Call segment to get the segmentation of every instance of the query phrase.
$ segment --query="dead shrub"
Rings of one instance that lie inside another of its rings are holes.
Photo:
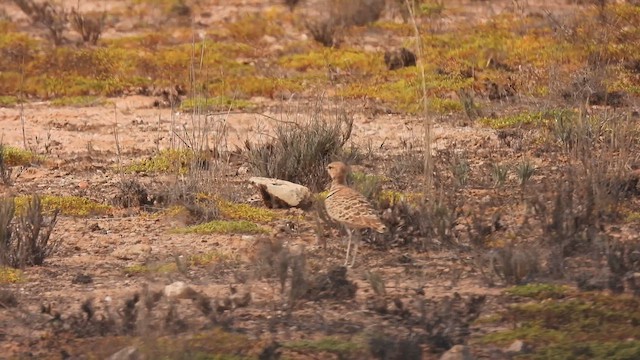
[[[496,277],[499,278],[504,285],[517,285],[526,283],[533,280],[539,269],[539,256],[535,249],[529,246],[523,245],[519,246],[509,243],[501,248],[492,250],[483,256],[479,269],[486,283],[490,286],[496,285]]]
[[[324,110],[318,107],[300,122],[290,121],[279,122],[274,129],[275,134],[271,140],[256,144],[252,144],[247,141],[245,145],[247,152],[247,160],[255,172],[260,176],[276,178],[302,184],[309,187],[313,191],[321,191],[328,182],[329,178],[325,168],[328,163],[337,158],[347,156],[342,149],[350,138],[353,124],[353,120],[344,110],[336,110],[332,119],[327,118]]]
[[[413,337],[403,338],[384,334],[371,337],[368,342],[371,355],[374,359],[389,360],[418,360],[423,359],[421,347],[417,337]]]
[[[7,308],[16,307],[18,304],[18,300],[15,293],[13,291],[2,289],[0,289],[0,308]]]
[[[23,269],[25,266],[42,265],[47,257],[51,255],[58,246],[58,241],[50,241],[50,237],[56,223],[58,211],[54,212],[51,217],[45,217],[39,196],[34,195],[24,211],[16,219],[14,200],[10,198],[3,198],[0,202],[0,265]]]
[[[385,0],[330,0],[324,3],[324,7],[319,10],[320,14],[309,15],[305,21],[305,26],[314,40],[327,47],[337,46],[336,34],[342,29],[352,26],[364,26],[379,19],[385,7]]]
[[[485,295],[479,296],[471,296],[465,299],[456,292],[452,297],[447,296],[439,301],[429,301],[421,300],[424,302],[421,307],[421,322],[426,331],[426,341],[432,349],[441,351],[449,349],[455,345],[461,344],[465,344],[471,333],[470,326],[479,317],[483,305],[486,299]]]
[[[307,280],[306,255],[303,248],[299,247],[289,248],[282,239],[276,237],[274,238],[263,238],[258,240],[254,248],[254,255],[251,261],[255,264],[254,271],[257,278],[276,278],[279,282],[280,288],[280,292],[287,295],[286,299],[288,304],[288,308],[291,309],[295,306],[298,300],[304,297],[308,290],[309,284]]]
[[[314,40],[326,47],[332,47],[337,45],[336,34],[338,27],[335,22],[331,19],[326,19],[322,20],[313,20],[305,22],[305,26]]]
[[[153,202],[145,187],[137,179],[126,179],[119,182],[117,185],[119,192],[113,199],[112,201],[115,205],[127,208],[148,206],[153,204]]]
[[[366,25],[379,19],[385,8],[385,0],[330,0],[328,4],[331,18],[335,20],[333,21],[340,26],[361,26]]]
[[[47,29],[52,40],[56,46],[61,45],[65,40],[63,33],[67,27],[68,19],[68,15],[65,9],[49,1],[45,1],[38,3],[34,0],[12,0],[31,20],[35,24],[43,26]]]
[[[394,246],[413,246],[420,250],[424,250],[448,246],[458,246],[458,237],[453,229],[460,214],[460,209],[457,196],[442,191],[437,194],[435,198],[429,200],[423,199],[415,202],[403,199],[390,203],[382,203],[378,206],[384,209],[382,220],[390,231],[385,243]]]
[[[357,289],[357,285],[353,282],[347,279],[347,268],[342,266],[337,266],[330,269],[325,273],[318,274],[318,275],[309,281],[307,290],[305,294],[305,298],[316,301],[324,299],[341,300],[354,299]]]
[[[88,43],[92,45],[96,45],[102,34],[106,17],[106,13],[97,13],[83,14],[78,12],[74,9],[72,9],[70,15],[70,22],[73,29],[81,35],[84,43]]]
[[[560,150],[569,160],[569,164],[561,169],[562,177],[559,183],[557,179],[544,182],[542,191],[537,191],[539,198],[531,200],[536,216],[542,225],[542,235],[550,254],[547,262],[550,274],[558,277],[564,275],[564,258],[580,253],[593,252],[601,254],[604,248],[603,225],[608,220],[618,218],[620,206],[628,197],[637,193],[637,181],[630,170],[637,161],[638,137],[640,129],[628,116],[608,113],[587,115],[584,109],[575,116],[559,115],[551,125],[551,132],[554,136],[551,146],[558,146]]]
[[[609,275],[607,284],[609,289],[615,293],[620,293],[627,289],[636,296],[640,296],[640,276],[637,275],[640,273],[640,244],[634,243],[612,242],[607,248],[606,258],[609,271]]]

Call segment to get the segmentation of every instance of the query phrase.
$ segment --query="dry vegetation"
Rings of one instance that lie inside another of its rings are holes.
[[[509,1],[228,1],[143,0],[87,1],[0,1],[0,190],[0,353],[9,358],[43,358],[298,359],[434,359],[459,344],[476,359],[640,359],[640,157],[640,7],[632,1],[567,2]],[[383,235],[364,231],[358,267],[342,268],[344,230],[329,220],[322,206],[328,179],[324,166],[339,159],[354,166],[349,182],[372,202],[389,231]],[[252,176],[274,177],[303,184],[316,193],[309,209],[266,209],[246,181]],[[434,134],[425,144],[425,123]]]

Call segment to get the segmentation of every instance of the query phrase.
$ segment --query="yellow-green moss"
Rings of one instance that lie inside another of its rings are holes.
[[[364,355],[367,348],[364,344],[334,337],[325,337],[315,340],[304,340],[287,342],[283,344],[283,347],[301,352],[313,354],[322,353],[338,354],[338,358],[350,358],[359,354]]]
[[[231,220],[244,220],[252,222],[267,223],[282,217],[276,211],[262,207],[256,207],[246,204],[236,203],[220,199],[216,201],[216,204],[220,213],[223,218]]]
[[[478,120],[483,124],[495,129],[500,129],[528,125],[534,125],[534,126],[547,124],[562,116],[568,114],[567,110],[546,110],[544,111],[532,111],[534,112],[527,111],[511,115],[493,118],[488,118],[486,117]]]
[[[627,211],[626,214],[625,218],[625,222],[630,223],[636,223],[640,222],[640,212],[636,211]]]
[[[336,68],[345,71],[354,72],[358,74],[373,74],[385,71],[385,65],[381,55],[377,53],[369,53],[354,49],[319,48],[305,53],[286,55],[280,58],[278,63],[285,68],[295,69],[299,71],[325,71],[330,67]]]
[[[4,163],[9,166],[24,166],[42,161],[43,159],[42,157],[33,153],[33,152],[10,146],[2,146],[2,154]]]
[[[4,267],[0,266],[0,284],[7,284],[18,283],[24,281],[23,274],[20,270],[9,267]]]
[[[18,97],[14,96],[0,96],[0,107],[12,107],[18,104]]]
[[[137,172],[156,173],[160,172],[179,173],[183,174],[188,172],[191,163],[195,158],[194,152],[188,149],[170,149],[164,150],[146,159],[136,161],[125,168],[126,171],[131,172]]]
[[[52,106],[64,107],[68,106],[75,107],[85,107],[102,106],[110,103],[110,101],[102,97],[92,96],[71,96],[67,97],[63,97],[54,99],[50,102]]]
[[[175,230],[177,233],[190,234],[188,233],[201,234],[263,234],[268,233],[268,230],[252,222],[244,220],[234,221],[217,220],[184,228],[180,228]]]
[[[173,262],[166,262],[168,263],[146,264],[137,264],[125,267],[123,271],[128,275],[139,275],[151,273],[160,274],[165,274],[174,273],[178,271],[177,263]]]
[[[438,113],[448,113],[459,112],[463,110],[463,107],[460,101],[450,99],[430,98],[428,104],[429,110]]]
[[[112,207],[108,205],[98,203],[87,198],[74,196],[63,196],[43,195],[41,198],[41,205],[44,212],[50,213],[58,209],[61,215],[80,217],[83,217],[108,214],[112,212]],[[16,212],[21,213],[25,211],[27,205],[31,200],[31,196],[20,196],[15,198]]]
[[[541,300],[551,298],[559,298],[563,297],[568,293],[568,289],[564,286],[551,284],[537,283],[528,284],[517,286],[504,290],[508,294],[522,297],[526,297]]]
[[[184,111],[203,111],[218,110],[241,109],[247,109],[256,106],[252,103],[245,100],[228,98],[224,96],[219,96],[215,98],[189,98],[184,100],[180,105],[180,109]]]

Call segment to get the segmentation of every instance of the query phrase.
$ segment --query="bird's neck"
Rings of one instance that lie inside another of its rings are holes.
[[[331,185],[331,189],[339,188],[342,187],[347,186],[344,178],[334,178],[332,181]]]

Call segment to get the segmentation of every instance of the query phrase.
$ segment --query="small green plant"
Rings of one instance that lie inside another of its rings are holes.
[[[376,202],[378,201],[382,193],[382,186],[383,180],[380,176],[372,175],[360,172],[350,172],[348,179],[349,183],[362,194],[370,200]]]
[[[464,154],[455,154],[452,158],[449,164],[456,184],[459,187],[465,187],[467,183],[469,178],[470,168],[467,158]]]
[[[516,165],[516,172],[520,181],[520,185],[524,188],[534,174],[536,170],[535,165],[531,161],[527,159],[523,159],[520,163]]]
[[[492,165],[491,172],[491,176],[495,187],[502,187],[506,182],[508,174],[508,168],[507,166],[503,164],[493,163]]]

